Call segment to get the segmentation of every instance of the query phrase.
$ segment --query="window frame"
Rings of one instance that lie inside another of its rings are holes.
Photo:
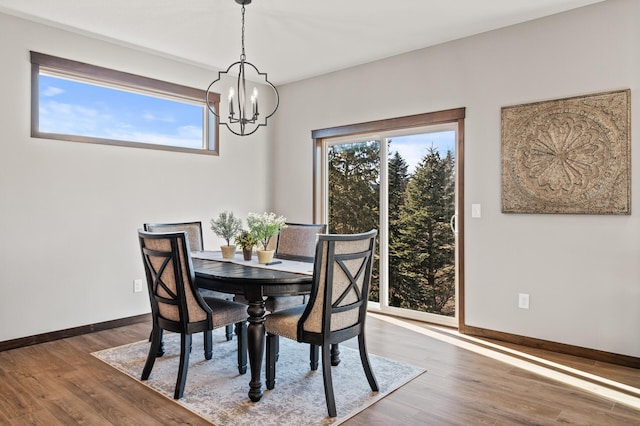
[[[190,87],[151,78],[45,54],[37,52],[30,51],[31,65],[31,137],[39,138],[149,149],[210,155],[219,155],[219,118],[210,113],[205,102],[207,91]],[[158,144],[119,140],[79,135],[41,132],[39,128],[39,101],[40,95],[39,78],[41,70],[50,71],[53,76],[57,75],[77,81],[84,81],[116,89],[131,91],[172,100],[185,101],[203,105],[203,148],[189,148]],[[217,111],[219,107],[220,94],[209,92],[209,101]]]

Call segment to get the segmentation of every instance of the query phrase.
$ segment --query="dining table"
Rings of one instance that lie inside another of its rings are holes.
[[[265,305],[265,298],[271,296],[305,295],[310,293],[313,279],[313,263],[274,259],[273,265],[259,265],[255,257],[250,261],[244,261],[241,254],[232,259],[223,259],[220,252],[192,252],[192,259],[196,285],[200,288],[238,295],[243,295],[248,302],[247,311],[248,315],[247,338],[250,372],[251,376],[248,395],[251,401],[256,402],[260,400],[263,394],[262,388],[261,371],[265,348],[265,333],[264,324],[266,312]]]

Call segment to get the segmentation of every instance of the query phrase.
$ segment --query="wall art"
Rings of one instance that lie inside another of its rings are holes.
[[[629,89],[583,96],[504,107],[501,112],[502,130],[502,213],[630,214],[631,167],[630,160],[631,138],[630,133],[631,95]]]

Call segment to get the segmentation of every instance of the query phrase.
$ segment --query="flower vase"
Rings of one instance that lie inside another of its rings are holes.
[[[266,264],[272,261],[274,254],[275,250],[258,250],[257,252],[259,265],[260,264]]]
[[[229,245],[225,246],[221,246],[221,250],[223,259],[233,259],[235,255],[236,246],[234,245]]]

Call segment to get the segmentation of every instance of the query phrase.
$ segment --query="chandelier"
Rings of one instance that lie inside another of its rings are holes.
[[[256,66],[246,60],[245,49],[245,5],[250,4],[252,0],[234,0],[242,6],[241,47],[240,61],[231,64],[226,71],[218,71],[218,78],[209,85],[206,95],[207,106],[210,112],[220,119],[220,124],[224,124],[232,133],[241,136],[252,135],[259,127],[267,125],[267,119],[275,113],[279,105],[279,95],[274,85],[268,81],[266,73],[260,72]],[[258,89],[255,85],[249,93],[247,89],[247,82],[261,85],[272,88],[274,94],[274,98],[260,97],[263,102],[259,104],[263,107],[265,103],[269,104],[267,115],[262,113],[259,105]],[[215,105],[210,101],[209,93],[224,93],[228,86],[228,104],[220,103],[220,111],[216,111]],[[222,121],[224,115],[221,110],[226,110],[226,121]]]

